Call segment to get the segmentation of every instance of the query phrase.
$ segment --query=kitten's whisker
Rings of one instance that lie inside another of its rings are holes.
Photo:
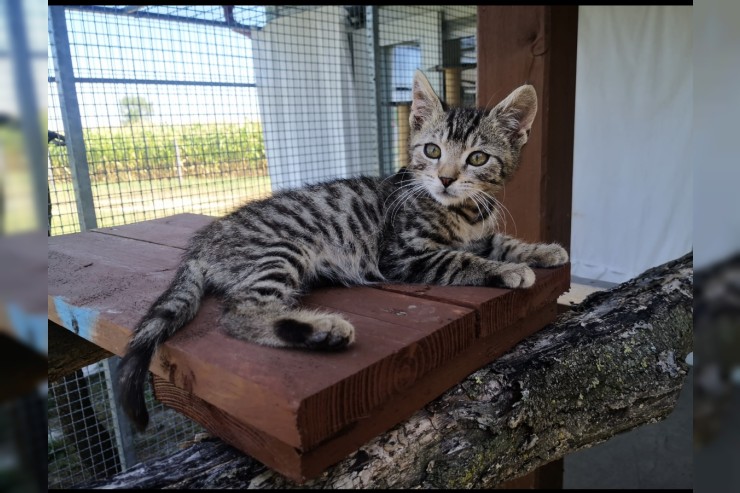
[[[491,208],[491,206],[486,199],[485,194],[479,190],[475,190],[475,198],[481,197],[481,203],[486,210],[487,216],[484,220],[484,227],[486,221],[490,219],[492,223],[491,228],[495,231],[497,230],[498,220],[498,216],[496,212],[495,208]],[[481,236],[482,238],[486,230],[485,227],[481,229]]]
[[[404,210],[408,204],[410,200],[414,199],[415,200],[417,196],[424,192],[425,190],[423,186],[419,185],[418,187],[411,190],[410,193],[405,196],[405,201],[404,199],[403,204]],[[400,205],[397,209],[396,214],[400,209]],[[392,221],[392,223],[395,219],[395,216]]]
[[[500,202],[501,205],[511,218],[515,228],[515,237],[516,235],[516,224],[513,216],[509,211],[503,204],[504,203]],[[506,190],[505,186],[502,187],[503,197],[502,201],[503,200],[505,201],[506,194]]]
[[[411,199],[416,199],[416,197],[425,191],[424,187],[420,184],[419,187],[412,189],[409,194],[405,195],[405,199],[403,202],[404,210]],[[396,214],[400,209],[400,205],[397,209]],[[393,223],[395,220],[395,215],[392,221]]]
[[[387,218],[389,213],[391,216],[390,224],[392,224],[395,222],[395,218],[399,210],[401,205],[403,205],[412,194],[419,189],[423,189],[422,185],[418,183],[412,183],[408,189],[402,190],[402,193],[396,197],[386,211],[385,217]]]
[[[403,204],[405,203],[405,199],[411,195],[414,192],[415,188],[413,189],[404,191],[404,193],[397,197],[389,209],[390,217],[390,224],[393,225],[398,212]]]
[[[486,200],[486,204],[491,210],[491,220],[492,224],[491,226],[494,231],[501,231],[501,222],[502,216],[499,209],[496,204],[489,201],[489,197],[485,192],[481,192]]]
[[[485,230],[485,222],[488,218],[483,218],[483,213],[480,207],[477,197],[477,192],[476,194],[474,190],[474,194],[470,196],[473,202],[476,206],[479,211],[479,215],[480,215],[483,222],[484,227],[480,229],[480,233],[476,239],[480,239],[483,238]]]
[[[482,191],[480,192],[484,194],[492,200],[496,206],[498,208],[508,214],[511,218],[515,229],[514,236],[518,235],[517,234],[517,228],[516,223],[513,216],[503,203],[497,199],[492,195]],[[504,226],[506,225],[506,221],[504,216]]]
[[[400,187],[393,192],[399,194],[394,198],[389,207],[389,209],[392,208],[395,203],[400,200],[403,200],[403,197],[405,197],[406,193],[415,190],[419,185],[419,183],[411,183]],[[386,199],[386,203],[387,201],[389,199]],[[390,194],[389,196],[388,198],[390,198]]]
[[[411,183],[404,185],[401,186],[397,188],[392,192],[386,198],[383,204],[384,208],[385,207],[388,200],[395,194],[401,192],[410,187],[413,187],[419,184],[414,180],[408,180],[412,182]]]

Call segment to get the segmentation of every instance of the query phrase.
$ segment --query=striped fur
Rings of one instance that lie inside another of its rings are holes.
[[[535,279],[530,266],[550,267],[568,262],[568,255],[559,245],[529,244],[495,232],[502,210],[493,195],[515,169],[536,111],[536,96],[531,86],[521,86],[491,111],[445,107],[419,71],[414,78],[409,165],[386,180],[367,177],[337,180],[276,193],[270,198],[250,203],[205,227],[193,236],[173,281],[138,324],[121,365],[119,382],[123,407],[140,431],[149,423],[143,393],[148,368],[157,347],[195,316],[204,293],[214,293],[223,300],[222,324],[231,336],[264,345],[329,350],[340,349],[354,342],[354,327],[340,315],[297,307],[298,298],[312,286],[324,281],[347,285],[369,284],[386,281],[456,285],[490,285],[517,288],[530,287]],[[473,152],[484,152],[489,159],[478,166],[467,162]],[[425,152],[426,144],[436,145],[441,153],[432,159]]]

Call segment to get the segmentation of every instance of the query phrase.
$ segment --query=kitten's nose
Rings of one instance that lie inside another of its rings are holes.
[[[445,188],[450,187],[448,186],[454,182],[456,178],[444,177],[440,176],[439,178]]]

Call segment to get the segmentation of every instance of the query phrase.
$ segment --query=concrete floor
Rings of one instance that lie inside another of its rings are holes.
[[[616,488],[631,489],[692,489],[694,481],[693,454],[693,372],[690,372],[685,381],[681,394],[674,410],[666,419],[658,423],[646,425],[616,436],[602,444],[576,452],[566,457],[564,461],[564,488],[569,489],[597,488],[612,489]]]

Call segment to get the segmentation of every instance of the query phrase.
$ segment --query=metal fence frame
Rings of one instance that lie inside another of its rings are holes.
[[[222,27],[226,29],[242,29],[259,30],[253,26],[245,26],[234,22],[216,21],[145,12],[141,10],[144,6],[131,6],[119,8],[81,5],[77,6],[49,6],[49,33],[56,77],[48,76],[48,82],[57,84],[70,166],[72,172],[76,205],[80,230],[84,231],[98,227],[83,133],[76,87],[76,83],[123,83],[234,87],[256,87],[257,84],[220,82],[132,79],[122,78],[97,78],[75,77],[66,22],[66,10],[75,10],[112,15],[131,16]],[[367,44],[370,49],[373,79],[379,80],[381,72],[382,55],[378,40],[378,6],[366,6],[365,15],[372,27],[368,32]],[[379,170],[381,175],[387,175],[393,171],[389,156],[379,154]],[[376,83],[375,105],[378,115],[383,114],[381,84]],[[379,117],[377,121],[377,149],[383,149],[383,119]]]

